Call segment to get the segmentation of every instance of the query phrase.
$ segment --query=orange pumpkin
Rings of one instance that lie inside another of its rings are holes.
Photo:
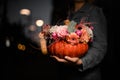
[[[64,56],[77,57],[81,57],[82,56],[87,52],[88,48],[88,44],[86,43],[81,43],[75,44],[73,45],[63,40],[59,40],[54,42],[48,46],[48,52],[52,55],[59,56],[57,57],[63,58]]]

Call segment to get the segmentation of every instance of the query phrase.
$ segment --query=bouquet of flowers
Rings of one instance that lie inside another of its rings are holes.
[[[76,57],[80,57],[84,55],[88,50],[89,46],[88,43],[92,42],[93,38],[93,25],[92,27],[91,23],[83,21],[79,21],[81,22],[78,24],[74,21],[68,21],[66,24],[62,25],[56,25],[52,26],[48,25],[44,25],[42,28],[42,30],[39,35],[40,39],[40,41],[41,49],[42,53],[46,54],[48,53],[52,55],[59,56],[57,57],[63,58],[65,56]],[[51,43],[47,44],[48,40]]]

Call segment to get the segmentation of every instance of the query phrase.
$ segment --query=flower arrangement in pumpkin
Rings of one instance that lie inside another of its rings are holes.
[[[40,39],[40,41],[41,49],[42,53],[46,54],[48,53],[52,55],[59,56],[57,57],[63,58],[65,56],[76,57],[80,57],[84,55],[88,50],[89,46],[88,43],[91,42],[92,42],[93,38],[93,28],[91,24],[91,23],[86,22],[82,21],[78,24],[74,21],[69,21],[69,25],[68,23],[63,25],[58,25],[60,26],[56,25],[52,26],[48,25],[43,26],[42,30],[39,35]],[[47,40],[51,41],[49,45],[47,45]]]

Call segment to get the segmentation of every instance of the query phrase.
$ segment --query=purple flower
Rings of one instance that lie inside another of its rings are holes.
[[[55,40],[58,38],[57,33],[52,33],[52,38]]]
[[[75,33],[79,36],[82,34],[81,30],[76,30]]]

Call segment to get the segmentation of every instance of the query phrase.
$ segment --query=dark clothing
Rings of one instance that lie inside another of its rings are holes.
[[[59,67],[58,71],[59,73],[60,74],[56,74],[59,76],[57,80],[102,80],[101,77],[102,79],[101,74],[100,69],[101,68],[97,67],[80,72],[82,71],[80,71],[75,67],[70,67],[69,65],[65,65],[59,64],[58,68]]]
[[[104,15],[102,9],[91,4],[86,3],[81,9],[74,13],[70,15],[69,19],[72,20],[76,21],[78,24],[81,20],[81,19],[85,17],[85,20],[89,22],[93,22],[93,28],[94,26],[93,32],[94,36],[93,41],[89,48],[88,53],[87,51],[86,55],[81,58],[83,63],[81,68],[81,66],[68,67],[67,65],[64,65],[60,63],[59,66],[59,70],[60,74],[57,74],[60,76],[61,74],[61,78],[63,78],[59,80],[102,80],[101,77],[100,68],[100,64],[104,57],[106,53],[107,49],[107,33],[106,29],[107,25],[106,24],[106,20]]]

